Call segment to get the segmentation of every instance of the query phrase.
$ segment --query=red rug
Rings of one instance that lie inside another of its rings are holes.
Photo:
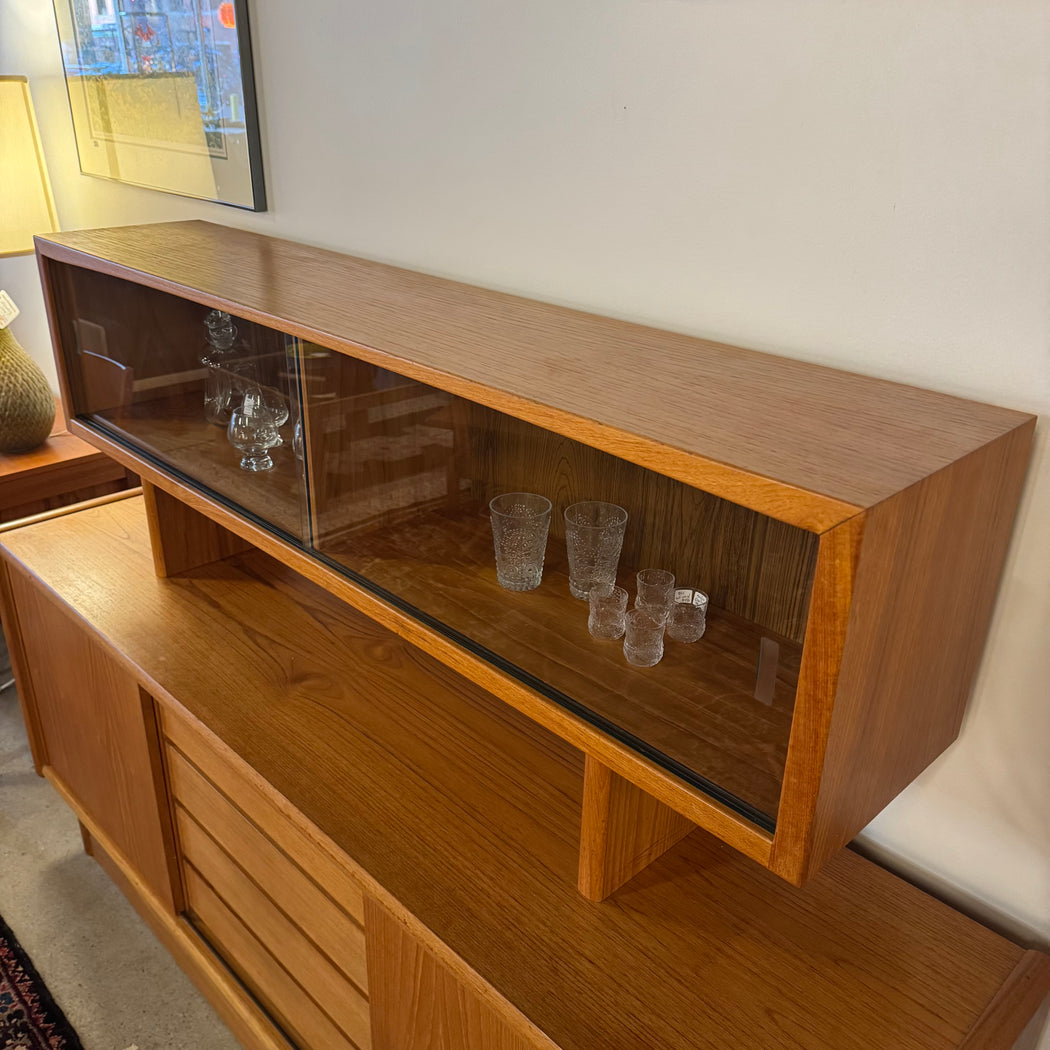
[[[0,1050],[83,1050],[80,1040],[51,996],[27,955],[5,923],[0,918]]]

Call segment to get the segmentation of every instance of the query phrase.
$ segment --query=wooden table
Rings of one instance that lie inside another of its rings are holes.
[[[122,466],[67,431],[65,416],[60,403],[56,403],[56,416],[51,435],[40,447],[24,453],[14,454],[0,453],[0,523],[14,520],[125,489],[136,483],[135,477]]]

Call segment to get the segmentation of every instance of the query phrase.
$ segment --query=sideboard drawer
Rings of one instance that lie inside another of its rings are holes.
[[[371,1036],[356,1044],[305,993],[302,986],[264,949],[244,921],[233,912],[207,882],[188,864],[184,870],[184,883],[191,916],[200,930],[212,944],[231,964],[234,970],[298,1045],[311,1050],[370,1050]]]
[[[362,888],[347,871],[345,862],[320,845],[316,838],[306,830],[308,823],[299,813],[294,821],[288,815],[289,805],[284,809],[275,801],[273,789],[259,784],[257,775],[241,760],[224,748],[206,731],[182,712],[166,704],[158,704],[161,728],[166,741],[184,756],[255,825],[302,868],[360,926],[364,926],[364,903]]]
[[[176,809],[180,858],[194,865],[201,874],[207,874],[201,867],[212,867],[210,856],[200,848],[205,841],[221,845],[221,849],[318,949],[362,991],[368,991],[363,928],[342,910],[302,869],[298,864],[279,848],[191,763],[175,748],[168,746],[166,753],[169,782]]]

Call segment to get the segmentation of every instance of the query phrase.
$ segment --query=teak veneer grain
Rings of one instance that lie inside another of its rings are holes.
[[[36,240],[46,284],[50,261],[81,264],[220,309],[363,359],[561,433],[770,516],[816,531],[824,530],[908,486],[1025,421],[1022,414],[927,391],[511,296],[253,233],[195,221],[66,233]]]
[[[800,891],[699,831],[682,840],[603,904],[590,904],[574,890],[583,769],[581,755],[426,655],[257,551],[166,579],[154,576],[142,500],[129,499],[4,534],[4,558],[62,602],[142,686],[225,743],[232,763],[250,770],[347,853],[369,895],[433,932],[458,980],[482,982],[499,992],[490,1002],[504,1024],[524,1035],[532,1025],[564,1050],[660,1049],[947,1050],[963,1045],[1007,1048],[1027,1019],[1017,1004],[1034,1002],[1032,988],[1050,989],[1050,959],[1033,956],[849,851],[840,852]]]

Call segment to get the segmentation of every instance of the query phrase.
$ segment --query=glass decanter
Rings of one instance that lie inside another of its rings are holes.
[[[213,310],[205,317],[204,324],[207,330],[207,348],[200,360],[207,368],[204,396],[205,418],[212,423],[225,426],[230,420],[235,391],[235,376],[231,370],[233,347],[237,337],[237,329],[228,313],[218,310]]]

